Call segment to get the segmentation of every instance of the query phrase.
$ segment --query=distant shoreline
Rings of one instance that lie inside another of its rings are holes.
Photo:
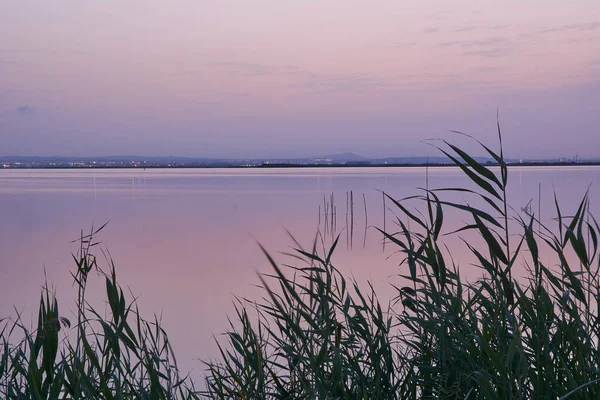
[[[131,166],[124,165],[112,166],[101,165],[97,166],[13,166],[0,168],[0,170],[71,170],[130,169],[142,170],[149,169],[281,169],[304,168],[321,168],[325,169],[330,168],[418,168],[429,167],[433,168],[446,167],[459,168],[454,164],[442,164],[438,163],[434,164],[369,164],[353,163],[337,164],[300,164],[268,163],[270,164],[252,165],[165,165]],[[507,163],[507,167],[566,167],[589,166],[600,166],[600,162],[582,162],[572,163],[550,162],[524,162],[520,163]],[[481,163],[487,167],[499,167],[498,163]]]

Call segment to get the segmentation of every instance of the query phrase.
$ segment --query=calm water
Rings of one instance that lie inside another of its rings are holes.
[[[336,265],[361,282],[371,279],[384,295],[390,294],[388,277],[398,272],[400,259],[389,244],[383,252],[380,235],[368,225],[383,226],[382,189],[398,198],[418,193],[415,188],[425,186],[425,170],[421,168],[345,168],[341,169],[201,170],[0,170],[0,317],[14,314],[14,307],[23,312],[24,317],[33,321],[45,270],[49,280],[55,287],[63,315],[70,316],[74,310],[72,299],[76,296],[69,273],[74,268],[70,254],[77,249],[71,241],[79,237],[79,231],[111,221],[99,237],[112,254],[121,283],[138,296],[141,308],[147,315],[162,313],[165,327],[170,334],[183,369],[194,368],[194,375],[199,376],[203,367],[196,359],[207,359],[217,354],[211,338],[227,328],[226,314],[231,312],[233,295],[258,297],[256,271],[269,271],[268,266],[256,243],[260,242],[275,255],[277,261],[290,261],[277,251],[288,251],[292,243],[284,229],[291,231],[303,245],[309,246],[319,228],[324,228],[323,201],[333,193],[337,213],[336,232],[341,232],[340,247],[335,259]],[[541,215],[546,221],[552,217],[552,189],[556,191],[565,210],[572,211],[591,183],[592,210],[597,207],[595,186],[600,178],[600,167],[529,167],[510,169],[510,202],[516,208],[524,207],[532,198],[533,209],[537,211],[539,183],[542,190]],[[466,181],[456,168],[434,168],[429,171],[429,187],[466,185]],[[346,228],[346,191],[352,191],[354,196],[354,228],[351,250]],[[450,215],[449,224],[459,226],[460,217]],[[387,211],[387,227],[393,227],[393,213]],[[99,287],[90,289],[92,299],[98,296]],[[454,256],[460,261],[462,251],[457,248]],[[365,200],[368,220],[365,224]]]

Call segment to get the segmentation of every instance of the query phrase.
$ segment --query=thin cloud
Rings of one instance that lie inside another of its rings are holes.
[[[589,23],[585,23],[575,24],[565,25],[565,29],[584,31],[600,29],[600,22],[593,22]]]
[[[580,32],[600,29],[600,22],[596,21],[595,22],[581,23],[569,24],[556,27],[551,27],[543,29],[539,32],[544,33],[551,33],[561,31],[580,31]]]
[[[370,77],[356,74],[348,75],[324,74],[306,70],[293,66],[277,66],[254,63],[236,62],[213,62],[204,64],[210,67],[225,69],[233,73],[251,77],[276,76],[291,80],[293,86],[298,86],[322,92],[362,92],[374,88],[388,85],[388,83],[381,80],[377,80]]]
[[[599,35],[595,35],[591,36],[587,35],[589,36],[584,36],[576,37],[568,39],[568,42],[572,43],[583,42],[587,42],[592,43],[597,42],[600,40],[600,36]]]
[[[427,15],[427,18],[438,20],[448,18],[452,13],[452,11],[447,10],[445,11],[440,11],[432,13]]]
[[[170,74],[170,76],[174,77],[187,76],[194,76],[198,74],[198,71],[192,70],[186,70],[182,71],[176,72]]]
[[[187,104],[193,106],[218,106],[222,104],[223,103],[219,101],[209,100],[191,100],[193,101],[188,101]]]
[[[431,27],[431,28],[424,29],[423,32],[424,33],[436,33],[440,31],[440,29],[435,27]]]
[[[500,71],[504,70],[504,68],[495,66],[481,66],[477,67],[471,68],[471,71],[478,72],[493,72]]]
[[[563,28],[559,27],[554,27],[552,28],[546,28],[541,30],[540,33],[550,33],[557,32],[563,30]]]
[[[362,92],[370,90],[374,88],[381,88],[388,85],[387,83],[365,76],[352,75],[344,76],[335,76],[319,74],[311,74],[301,85],[308,88],[315,89],[322,92],[342,92],[346,93],[353,92]]]
[[[448,42],[443,42],[438,44],[436,47],[447,47],[460,46],[467,42],[464,41],[446,41]]]
[[[19,107],[15,110],[20,114],[23,115],[30,115],[35,114],[35,109],[32,107],[28,105],[24,105]]]
[[[507,42],[507,38],[497,37],[493,37],[486,39],[482,40],[460,41],[451,41],[439,43],[436,47],[450,47],[457,46],[465,48],[476,47],[481,47],[494,46],[503,43]]]
[[[256,63],[236,62],[214,62],[210,63],[205,63],[205,66],[213,67],[231,70],[233,72],[249,76],[278,75],[288,75],[296,73],[300,71],[297,67],[289,66],[274,66]]]
[[[477,46],[486,46],[493,45],[506,42],[507,40],[506,38],[498,37],[493,37],[491,38],[486,39],[479,41],[474,41],[473,40],[472,45]]]
[[[411,41],[413,42],[405,42],[399,43],[393,46],[395,48],[409,48],[413,47],[417,45],[417,42],[415,41]]]
[[[460,33],[472,31],[476,29],[478,27],[474,26],[468,26],[466,27],[460,28],[455,30],[455,32]]]
[[[494,30],[499,30],[508,28],[512,26],[511,24],[502,24],[498,25],[491,26],[487,29]]]
[[[503,91],[507,90],[511,87],[508,82],[502,80],[484,79],[473,79],[468,78],[460,80],[453,79],[451,80],[438,80],[430,85],[419,88],[419,92],[426,93],[448,93],[460,91],[461,92],[477,93],[484,92],[489,92],[490,90]]]
[[[461,53],[461,56],[477,56],[487,58],[493,58],[502,57],[510,53],[512,49],[505,47],[496,47],[489,49],[483,49],[471,50]]]

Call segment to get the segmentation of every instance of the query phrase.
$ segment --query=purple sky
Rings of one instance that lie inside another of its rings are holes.
[[[0,4],[0,155],[113,155],[124,154],[232,157],[303,156],[352,151],[368,156],[409,156],[435,153],[420,141],[445,135],[448,129],[463,130],[493,144],[496,110],[499,106],[507,154],[512,157],[600,156],[600,2],[593,0],[496,1],[492,2],[455,1],[205,0],[140,1],[122,0],[89,1],[73,0],[49,1],[3,0]]]

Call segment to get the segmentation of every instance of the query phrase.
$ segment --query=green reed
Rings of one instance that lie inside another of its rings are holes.
[[[191,398],[240,399],[600,399],[600,289],[598,244],[599,224],[590,213],[587,193],[572,214],[564,214],[555,198],[555,226],[547,226],[530,210],[512,209],[507,197],[508,169],[502,150],[502,137],[498,125],[499,152],[477,142],[495,160],[494,167],[482,164],[458,147],[445,141],[433,143],[471,180],[469,187],[422,189],[414,196],[398,200],[384,193],[384,200],[397,217],[394,230],[380,229],[383,239],[403,256],[394,300],[382,305],[374,289],[347,278],[331,263],[338,239],[326,250],[317,250],[324,239],[318,235],[308,250],[295,241],[295,265],[279,265],[263,250],[273,272],[259,276],[264,296],[255,300],[238,299],[225,341],[216,341],[220,357],[206,362],[207,375],[200,391],[188,378],[180,378],[168,339],[158,320],[143,320],[135,302],[127,299],[117,282],[115,268],[111,261],[107,272],[101,270],[93,253],[95,231],[81,238],[73,276],[78,288],[76,324],[62,317],[49,289],[42,291],[37,329],[28,330],[19,316],[4,321],[0,328],[0,397],[15,399],[186,399]],[[104,318],[86,300],[87,279],[92,276],[104,278],[110,313]],[[459,237],[475,262],[459,266],[444,242],[449,238]],[[466,222],[463,226],[447,228],[444,213],[460,213]],[[461,267],[481,269],[480,279],[470,280],[461,277]],[[462,202],[451,201],[452,196],[464,198]]]
[[[135,301],[129,301],[118,283],[114,265],[110,259],[108,271],[102,271],[92,250],[100,244],[93,239],[101,228],[81,236],[79,252],[73,257],[77,269],[72,275],[78,291],[76,302],[78,320],[73,324],[59,313],[58,303],[46,283],[41,297],[37,327],[32,330],[27,328],[19,314],[12,318],[3,319],[0,329],[0,398],[15,399],[198,399],[191,381],[180,378],[167,335],[161,327],[159,319],[147,320],[141,316]],[[89,278],[104,279],[106,302],[111,310],[105,317],[86,299],[86,286]],[[74,330],[75,338],[70,335]]]
[[[599,225],[590,213],[587,194],[572,215],[564,215],[556,200],[556,227],[545,226],[533,213],[514,210],[507,200],[508,169],[502,150],[501,133],[498,125],[499,152],[478,143],[495,161],[494,169],[480,163],[457,146],[444,141],[434,144],[470,179],[470,187],[423,189],[415,196],[400,200],[386,195],[397,213],[396,231],[380,231],[387,242],[396,246],[403,258],[396,300],[382,306],[371,286],[366,288],[346,279],[330,261],[338,241],[326,252],[318,252],[316,244],[309,252],[297,245],[298,266],[278,266],[265,251],[274,273],[260,277],[265,295],[260,302],[239,302],[236,321],[226,334],[227,346],[219,345],[221,359],[208,362],[207,397],[218,399],[409,399],[600,399],[600,293],[598,245]],[[481,278],[470,282],[460,276],[460,269],[443,242],[450,236],[477,238],[462,241],[481,270]],[[449,232],[444,226],[444,212],[462,213],[466,224]],[[524,271],[525,278],[514,278],[515,265]],[[463,202],[445,200],[452,193],[462,196]]]

